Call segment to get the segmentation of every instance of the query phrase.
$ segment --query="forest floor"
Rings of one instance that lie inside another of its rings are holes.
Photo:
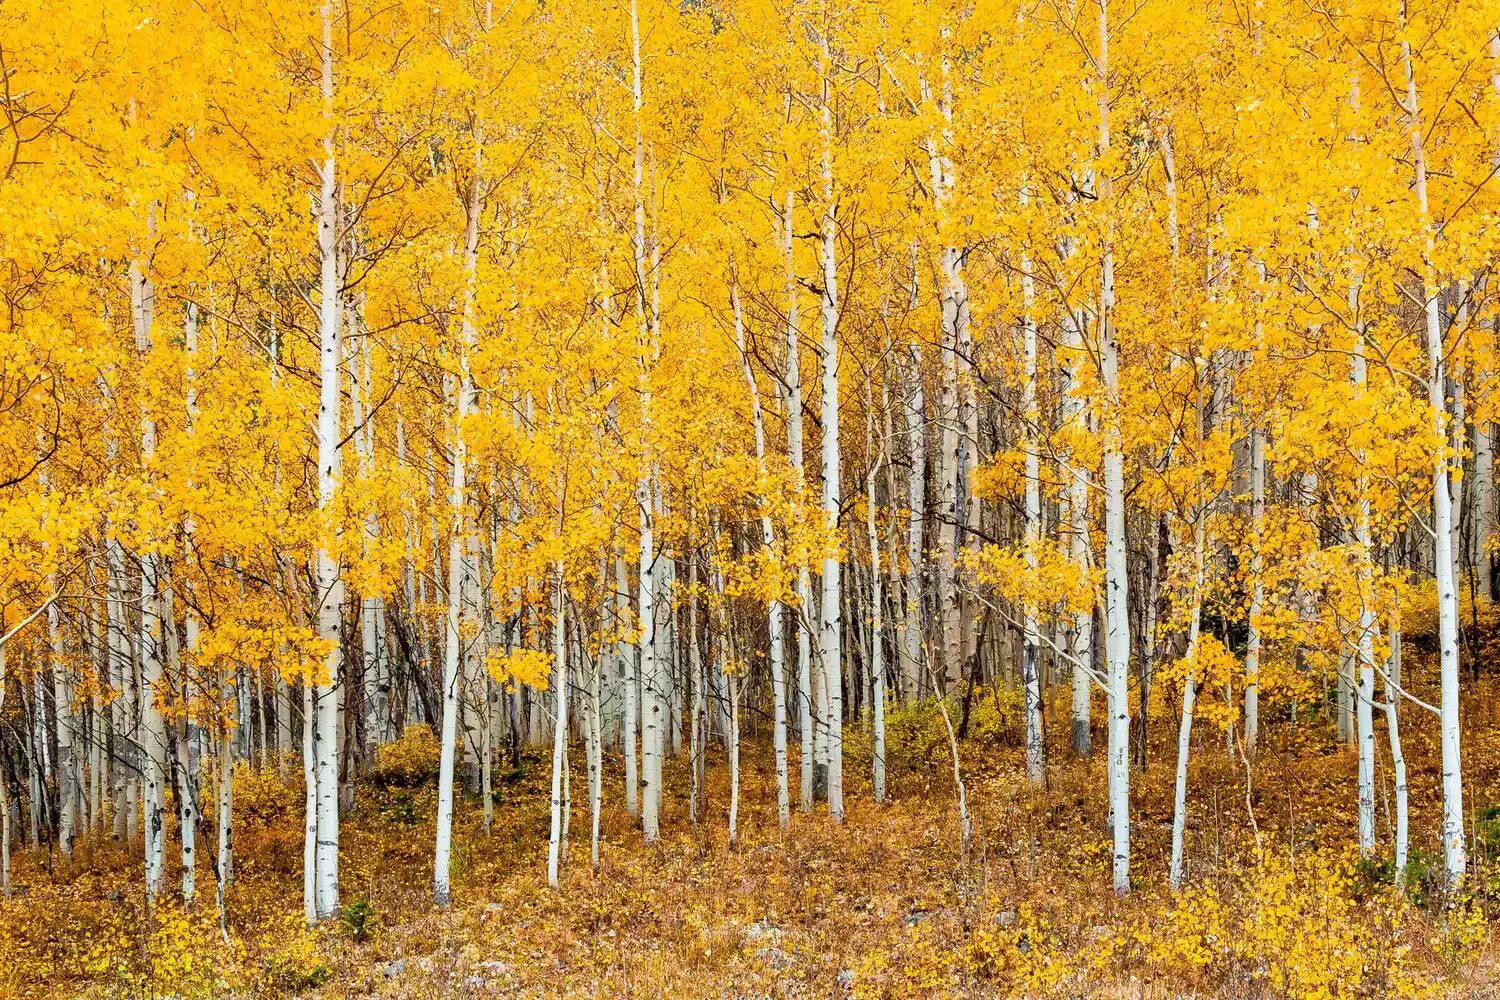
[[[431,905],[434,786],[363,783],[341,828],[341,921],[311,933],[301,926],[302,796],[298,780],[243,770],[236,781],[236,877],[228,895],[228,946],[218,932],[209,834],[201,839],[197,910],[165,902],[146,920],[139,857],[110,844],[83,844],[70,866],[40,851],[19,852],[14,867],[15,897],[0,902],[0,997],[694,997],[1317,997],[1372,996],[1500,997],[1500,964],[1489,918],[1500,918],[1500,865],[1487,856],[1500,837],[1486,810],[1500,804],[1500,684],[1485,680],[1466,694],[1466,795],[1476,829],[1474,875],[1462,896],[1444,899],[1425,869],[1435,861],[1439,776],[1435,723],[1411,707],[1402,716],[1412,791],[1413,889],[1393,890],[1388,865],[1355,862],[1355,763],[1323,719],[1268,723],[1247,796],[1245,764],[1230,757],[1222,730],[1199,725],[1189,795],[1189,888],[1175,897],[1166,887],[1176,724],[1170,705],[1158,704],[1149,769],[1133,772],[1133,892],[1121,900],[1111,891],[1104,755],[1075,761],[1066,744],[1066,714],[1050,718],[1048,786],[1028,788],[1013,710],[995,695],[973,711],[960,757],[975,832],[966,851],[960,839],[947,737],[935,712],[891,713],[891,804],[871,802],[867,743],[856,731],[849,740],[847,822],[837,827],[823,811],[794,815],[786,833],[777,831],[774,769],[761,734],[746,734],[737,845],[727,843],[728,775],[721,748],[711,751],[704,822],[688,823],[686,759],[668,765],[661,843],[647,848],[620,803],[620,759],[607,760],[600,866],[591,867],[583,752],[574,748],[572,839],[559,892],[545,885],[550,760],[533,751],[498,783],[493,829],[486,835],[477,797],[462,799],[456,824],[451,911]],[[1382,849],[1389,852],[1390,768],[1382,725],[1378,817]]]

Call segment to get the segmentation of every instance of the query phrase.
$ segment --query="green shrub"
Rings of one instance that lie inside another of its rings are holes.
[[[340,925],[347,937],[356,942],[364,942],[373,938],[378,922],[378,917],[371,904],[367,895],[362,894],[341,911],[340,918]]]

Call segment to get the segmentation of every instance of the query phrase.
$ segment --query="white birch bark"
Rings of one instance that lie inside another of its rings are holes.
[[[787,745],[787,715],[783,631],[783,604],[778,594],[768,603],[768,655],[771,678],[773,709],[773,750],[777,784],[778,822],[783,831],[789,825],[790,803]],[[744,320],[737,282],[732,282],[730,291],[737,347],[750,396],[752,422],[758,471],[763,479],[767,474],[765,429],[760,393],[745,343]],[[776,540],[770,515],[763,511],[760,520],[763,547],[770,553]],[[693,723],[696,735],[697,716],[695,711]],[[693,649],[698,648],[694,636]]]
[[[867,511],[867,534],[870,556],[870,596],[871,604],[869,656],[871,679],[873,798],[878,803],[886,802],[886,733],[885,729],[886,671],[884,652],[884,596],[880,557],[881,543],[877,528],[875,483],[889,443],[884,441],[878,452],[872,447],[873,429],[873,408],[871,394],[867,393],[866,416],[866,449],[871,458],[866,481]]]
[[[476,147],[473,177],[467,199],[463,265],[464,285],[457,377],[448,378],[454,397],[454,416],[451,434],[452,466],[449,502],[450,529],[448,558],[447,611],[442,683],[442,712],[437,821],[434,863],[434,897],[438,906],[445,908],[451,904],[450,866],[454,799],[453,783],[457,752],[458,702],[463,659],[462,618],[468,566],[467,457],[464,424],[472,405],[473,387],[469,364],[477,339],[474,316],[477,286],[478,226],[483,194],[481,137]]]
[[[302,753],[305,813],[303,906],[305,922],[310,929],[318,923],[317,898],[317,777],[316,742],[317,697],[316,685],[309,680],[302,682]],[[228,749],[221,744],[221,759]]]
[[[1040,447],[1040,413],[1038,405],[1038,356],[1037,327],[1032,314],[1035,295],[1034,281],[1029,255],[1023,250],[1020,255],[1022,280],[1022,330],[1024,370],[1021,409],[1025,469],[1024,528],[1025,557],[1028,568],[1034,574],[1038,567],[1038,552],[1041,542]],[[1023,609],[1023,684],[1025,751],[1028,780],[1036,786],[1046,780],[1042,693],[1039,656],[1040,638],[1037,607],[1028,601]],[[1021,203],[1026,204],[1027,197],[1023,188]]]
[[[320,310],[320,403],[317,426],[318,444],[318,500],[320,512],[332,508],[339,473],[342,337],[341,295],[337,248],[338,234],[332,31],[332,0],[323,0],[320,9],[322,25],[321,93],[325,126],[318,223],[321,297]],[[315,727],[316,848],[315,883],[316,919],[329,920],[337,911],[339,811],[338,766],[338,687],[343,659],[339,630],[343,588],[338,566],[327,540],[319,543],[316,558],[318,635],[329,646],[321,674],[317,680],[316,719],[307,721]]]
[[[690,508],[689,521],[688,558],[689,564],[687,612],[688,620],[688,681],[691,691],[689,821],[694,824],[698,823],[700,805],[703,797],[704,759],[707,753],[705,692],[697,624],[698,561],[694,538],[694,517]]]
[[[1103,418],[1103,459],[1106,550],[1105,567],[1105,640],[1109,697],[1108,764],[1110,802],[1113,831],[1113,880],[1116,893],[1129,892],[1130,834],[1129,797],[1129,723],[1128,680],[1129,653],[1128,582],[1124,504],[1124,459],[1119,416],[1118,349],[1113,319],[1115,287],[1111,224],[1107,220],[1103,251],[1099,325],[1102,379],[1107,396]],[[1108,32],[1108,0],[1099,0],[1099,39],[1096,53],[1100,158],[1107,163],[1110,150]],[[1100,170],[1099,197],[1106,213],[1110,209],[1111,185],[1107,170]]]
[[[560,888],[559,878],[566,812],[564,802],[568,714],[568,678],[565,621],[566,599],[564,565],[560,559],[554,569],[556,578],[553,589],[553,656],[554,664],[553,685],[555,698],[554,713],[550,826],[547,870],[549,887]],[[563,492],[560,478],[558,484],[558,530],[562,531]]]
[[[823,272],[822,319],[822,441],[823,510],[831,540],[837,536],[840,492],[838,341],[837,337],[838,309],[836,249],[837,225],[835,214],[833,162],[834,121],[832,116],[830,75],[832,64],[826,32],[822,38],[823,91],[820,112],[823,212],[821,228],[821,253]],[[826,694],[824,705],[828,761],[827,795],[830,815],[839,822],[845,817],[842,793],[842,674],[840,576],[840,560],[835,548],[823,559],[820,648]]]
[[[937,481],[937,568],[938,632],[945,692],[952,689],[961,679],[960,646],[960,599],[957,564],[959,503],[960,452],[957,354],[960,326],[968,322],[967,289],[961,276],[957,250],[946,246],[941,252],[942,287],[942,372],[935,417],[938,423],[938,451],[934,471]]]
[[[1373,717],[1374,685],[1374,634],[1375,626],[1370,519],[1371,509],[1364,472],[1365,456],[1361,450],[1354,455],[1360,472],[1355,484],[1358,506],[1354,541],[1357,549],[1360,608],[1359,629],[1356,640],[1358,672],[1356,715],[1356,732],[1358,748],[1357,780],[1359,841],[1361,857],[1369,857],[1375,849],[1375,741]],[[1350,315],[1356,318],[1350,377],[1356,399],[1363,399],[1367,379],[1364,328],[1358,320],[1360,276],[1356,273],[1348,292]]]
[[[639,781],[638,762],[639,680],[634,659],[634,648],[622,641],[617,644],[616,653],[623,691],[621,724],[625,775],[625,810],[632,816],[639,815]],[[629,585],[624,559],[617,555],[615,561],[615,590],[616,616],[622,630],[628,617],[629,603]]]
[[[179,829],[182,892],[185,907],[191,908],[195,900],[196,888],[195,852],[196,848],[195,821],[196,805],[191,773],[188,719],[182,719],[177,726],[176,755],[172,763],[176,778],[177,806]],[[176,619],[174,581],[169,569],[164,568],[162,577],[164,585],[160,591],[161,615],[165,641],[168,683],[180,684],[178,697],[187,700],[188,684],[183,668]]]
[[[157,556],[149,551],[141,554],[141,626],[139,645],[141,667],[142,765],[144,790],[146,887],[148,900],[155,900],[165,884],[166,833],[165,829],[166,735],[162,709],[167,696],[158,641],[161,631],[157,590]],[[142,359],[150,353],[154,311],[154,287],[139,258],[129,265],[133,321],[137,350]],[[154,420],[143,407],[141,426],[141,462],[148,467],[154,459],[157,435]],[[154,232],[154,215],[148,219],[148,230]]]
[[[664,743],[664,693],[656,646],[654,506],[657,493],[653,465],[650,456],[651,396],[646,354],[653,360],[659,347],[656,272],[647,262],[654,259],[654,252],[648,257],[646,225],[645,156],[641,40],[637,0],[632,0],[630,11],[632,54],[632,91],[635,133],[633,164],[635,227],[633,247],[637,286],[638,337],[645,341],[640,382],[642,437],[641,475],[637,488],[641,543],[639,560],[638,605],[641,633],[639,647],[642,694],[642,787],[641,818],[644,841],[654,844],[659,838],[660,789]]]
[[[1260,618],[1264,602],[1261,544],[1265,514],[1265,472],[1264,433],[1258,424],[1252,424],[1249,433],[1251,504],[1251,521],[1250,598],[1247,616],[1244,705],[1245,751],[1248,758],[1254,758],[1258,742],[1259,724],[1259,684],[1261,643]],[[1260,345],[1263,337],[1263,322],[1258,316],[1255,325],[1255,341]],[[1256,261],[1257,280],[1263,284],[1265,278],[1264,264]]]
[[[1200,509],[1195,520],[1194,529],[1193,574],[1186,658],[1187,669],[1183,684],[1183,701],[1178,736],[1169,882],[1174,893],[1182,887],[1184,873],[1183,867],[1186,795],[1191,739],[1198,682],[1195,671],[1201,624],[1202,596],[1205,573],[1205,510]]]
[[[1084,318],[1066,302],[1062,319],[1063,343],[1058,353],[1061,382],[1060,416],[1063,425],[1079,436],[1087,430],[1087,402],[1079,391],[1078,367],[1084,363]],[[1065,488],[1066,523],[1058,525],[1067,534],[1069,560],[1085,574],[1091,562],[1089,528],[1089,471],[1069,455],[1063,455],[1062,460]],[[1071,711],[1070,740],[1075,757],[1086,758],[1092,754],[1091,703],[1091,678],[1088,670],[1075,668],[1071,672]],[[1094,606],[1089,606],[1074,612],[1071,624],[1071,652],[1077,662],[1087,665],[1093,662]],[[1073,249],[1070,239],[1065,246],[1063,256],[1072,257]]]
[[[216,901],[222,935],[227,936],[227,891],[233,880],[232,827],[233,803],[233,778],[234,766],[232,740],[234,721],[233,717],[223,720],[218,747],[218,776],[217,815]],[[224,670],[222,680],[224,696],[227,702],[231,695],[230,673]]]
[[[910,348],[910,375],[903,402],[909,465],[907,484],[907,563],[903,631],[902,673],[904,696],[914,702],[919,698],[924,659],[923,596],[923,545],[926,516],[926,419],[921,350],[920,344],[914,342]],[[915,270],[913,293],[915,298]]]
[[[600,861],[600,843],[603,779],[603,724],[601,695],[604,643],[602,637],[597,656],[591,658],[589,674],[589,716],[588,733],[589,799],[591,824],[590,833],[591,866],[597,871]],[[602,626],[607,621],[609,598],[608,580],[609,562],[602,554],[599,569],[600,602],[599,607],[599,620]]]
[[[106,621],[110,685],[118,694],[110,703],[111,724],[117,739],[138,740],[135,680],[129,641],[129,624],[125,602],[125,577],[123,548],[113,534],[113,526],[107,523],[105,530],[107,586]],[[114,769],[113,837],[116,841],[132,843],[138,831],[139,777],[124,766]],[[112,433],[107,440],[112,459],[116,451],[115,438]]]
[[[1439,615],[1441,757],[1443,774],[1443,816],[1442,831],[1447,879],[1454,884],[1466,873],[1467,861],[1463,822],[1463,799],[1459,717],[1458,604],[1452,545],[1452,508],[1449,458],[1446,445],[1444,387],[1445,361],[1438,288],[1434,276],[1435,237],[1429,214],[1425,142],[1422,131],[1416,77],[1410,41],[1403,37],[1401,51],[1406,81],[1404,107],[1412,145],[1415,195],[1425,242],[1423,264],[1429,404],[1433,410],[1434,432],[1441,442],[1434,458],[1433,530],[1435,537],[1435,568]],[[1405,23],[1406,6],[1403,0],[1401,20]]]
[[[1394,782],[1395,820],[1393,855],[1394,881],[1397,886],[1405,887],[1409,845],[1409,810],[1407,774],[1399,727],[1399,707],[1401,695],[1397,689],[1400,674],[1399,661],[1401,632],[1399,617],[1392,622],[1390,630],[1390,652],[1385,671],[1385,695],[1383,708],[1387,724]]]
[[[802,391],[798,321],[798,301],[794,252],[794,194],[789,189],[785,195],[783,226],[785,243],[787,315],[787,378],[788,392],[786,413],[789,457],[800,497],[805,485],[804,445],[802,422]],[[800,809],[804,812],[811,811],[814,800],[814,728],[812,716],[812,694],[810,618],[813,608],[810,575],[805,565],[798,569],[797,588],[798,605],[796,614],[798,669],[796,694],[800,743]]]
[[[47,609],[48,634],[56,725],[57,759],[56,767],[59,809],[57,830],[59,849],[67,860],[72,858],[79,820],[79,794],[78,765],[74,745],[73,689],[66,665],[66,659],[59,624],[59,611],[55,601]],[[53,580],[49,586],[55,593],[56,585]]]

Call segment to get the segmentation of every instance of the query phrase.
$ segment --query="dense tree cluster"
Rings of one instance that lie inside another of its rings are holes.
[[[13,813],[37,841],[111,836],[142,845],[148,893],[165,892],[170,832],[181,846],[184,896],[194,896],[196,830],[215,829],[217,885],[231,869],[234,759],[301,763],[307,787],[305,917],[314,924],[338,911],[338,822],[380,749],[414,722],[431,723],[443,746],[433,891],[447,905],[455,784],[490,795],[496,761],[534,742],[553,747],[551,881],[557,884],[572,795],[566,758],[581,745],[597,818],[605,753],[623,755],[626,802],[648,843],[661,836],[663,759],[688,754],[696,819],[705,746],[722,740],[734,768],[747,710],[770,720],[782,824],[796,807],[843,817],[845,728],[872,732],[875,797],[885,796],[885,708],[932,698],[957,707],[976,686],[1014,683],[1022,693],[1029,778],[1046,778],[1043,706],[1069,684],[1074,753],[1106,742],[1116,889],[1130,888],[1130,775],[1149,725],[1180,720],[1171,880],[1179,883],[1194,721],[1217,726],[1248,769],[1261,731],[1332,690],[1340,733],[1359,748],[1360,849],[1374,850],[1376,714],[1398,768],[1397,870],[1408,842],[1398,722],[1403,704],[1442,734],[1445,858],[1451,878],[1464,873],[1459,593],[1496,590],[1494,432],[1500,167],[1500,36],[1493,8],[1428,0],[1166,3],[570,0],[279,7],[236,2],[22,0],[0,6],[0,665],[7,866]],[[1435,588],[1441,674],[1435,705],[1401,684],[1401,612]]]

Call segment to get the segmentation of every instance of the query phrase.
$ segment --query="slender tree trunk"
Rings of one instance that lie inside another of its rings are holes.
[[[48,632],[56,725],[57,751],[57,782],[59,806],[58,833],[59,848],[66,859],[71,860],[77,831],[79,814],[78,803],[80,785],[77,777],[78,763],[74,748],[74,721],[72,684],[68,673],[59,622],[59,610],[55,601],[47,609]],[[56,584],[53,580],[49,586],[56,593]]]
[[[623,693],[622,706],[622,734],[625,778],[625,810],[632,816],[639,815],[639,789],[637,724],[639,720],[639,681],[632,648],[626,642],[620,642],[616,649]],[[622,627],[627,617],[629,606],[629,584],[624,560],[617,555],[615,562],[615,586],[616,616]]]
[[[565,620],[566,598],[564,566],[560,560],[556,564],[553,603],[553,626],[554,692],[555,696],[551,798],[551,813],[548,855],[548,884],[555,889],[560,888],[559,873],[565,833],[564,779],[566,771],[568,684]],[[559,533],[563,528],[561,516],[563,507],[562,490],[559,482]]]
[[[640,374],[643,454],[637,496],[640,519],[639,612],[641,635],[639,642],[642,695],[642,799],[641,818],[644,841],[654,844],[659,838],[659,828],[665,713],[662,665],[657,662],[655,590],[658,583],[655,573],[654,507],[657,493],[653,462],[645,452],[650,450],[651,402],[649,370],[644,366]],[[634,171],[635,212],[634,257],[637,285],[638,337],[649,340],[649,352],[653,359],[659,347],[656,271],[649,266],[645,214],[645,157],[641,44],[638,3],[631,0],[632,90],[635,128]]]
[[[1113,319],[1115,290],[1111,222],[1106,221],[1100,301],[1100,355],[1105,401],[1103,448],[1106,552],[1105,567],[1105,602],[1107,675],[1109,691],[1109,783],[1113,838],[1113,882],[1117,894],[1130,891],[1129,740],[1128,664],[1129,656],[1128,582],[1124,504],[1124,456],[1119,414],[1118,347]],[[1106,163],[1110,149],[1108,36],[1108,0],[1100,0],[1098,49],[1095,60],[1098,74],[1099,156]],[[1110,210],[1111,193],[1108,172],[1100,172],[1099,197],[1106,213]]]
[[[903,628],[902,681],[905,696],[914,702],[920,697],[925,649],[923,618],[923,547],[926,516],[926,417],[920,344],[913,343],[910,348],[910,376],[904,403],[909,468],[908,475],[907,566]],[[913,275],[913,294],[915,298],[915,269]]]
[[[822,316],[822,440],[823,509],[829,536],[837,536],[840,499],[839,377],[837,264],[835,259],[837,232],[835,213],[832,146],[834,139],[829,75],[832,63],[826,33],[822,39],[823,89],[821,108],[823,209],[821,243],[823,274]],[[827,793],[830,816],[841,822],[844,816],[842,780],[842,671],[840,577],[840,559],[835,549],[823,559],[820,649],[826,693],[825,705],[828,752],[828,774]]]
[[[1400,694],[1398,690],[1400,673],[1399,667],[1401,630],[1399,615],[1392,622],[1390,632],[1390,655],[1386,663],[1384,712],[1387,724],[1393,769],[1396,820],[1394,833],[1393,864],[1396,885],[1405,887],[1409,844],[1409,811],[1407,773],[1399,727]]]
[[[802,386],[800,370],[800,347],[798,327],[798,300],[794,252],[794,194],[789,189],[785,195],[783,230],[785,235],[786,289],[788,315],[787,336],[787,424],[789,459],[799,493],[805,488],[804,449],[802,422]],[[809,572],[804,564],[798,568],[796,614],[798,658],[797,695],[798,724],[800,740],[800,810],[810,812],[814,801],[814,731],[812,713],[811,639],[809,625],[813,607]]]
[[[1248,757],[1254,758],[1258,742],[1259,724],[1259,684],[1261,643],[1260,618],[1264,601],[1261,543],[1265,513],[1265,469],[1263,432],[1257,427],[1251,427],[1249,438],[1251,493],[1251,540],[1252,552],[1250,561],[1251,591],[1247,618],[1248,626],[1246,645],[1244,706],[1245,750]]]
[[[322,23],[322,97],[325,129],[318,226],[321,285],[320,324],[320,406],[318,420],[318,459],[319,509],[326,512],[334,502],[340,468],[340,434],[342,327],[338,242],[337,182],[335,153],[336,127],[333,116],[332,0],[324,0],[320,8]],[[321,675],[317,678],[316,718],[305,721],[314,728],[316,823],[315,907],[317,921],[330,919],[338,909],[338,835],[339,831],[338,746],[339,683],[342,670],[340,615],[343,602],[343,584],[329,539],[319,542],[316,561],[318,635],[328,648]]]
[[[688,615],[688,683],[691,690],[689,821],[695,825],[698,821],[703,792],[702,779],[702,763],[707,751],[705,735],[701,721],[704,716],[704,689],[698,631],[697,599],[698,579],[698,564],[695,549],[693,512],[690,508],[689,516],[687,617]]]
[[[1195,672],[1201,624],[1202,596],[1205,573],[1205,525],[1206,511],[1199,509],[1194,527],[1194,571],[1186,657],[1187,669],[1183,684],[1183,700],[1178,739],[1171,854],[1169,880],[1173,892],[1181,888],[1184,875],[1183,870],[1186,792],[1194,712],[1198,683]]]
[[[1025,557],[1028,568],[1035,574],[1038,566],[1038,553],[1041,543],[1040,445],[1040,412],[1038,404],[1038,351],[1036,323],[1031,314],[1035,299],[1034,284],[1029,255],[1021,253],[1023,302],[1022,331],[1024,366],[1024,380],[1021,405],[1025,455]],[[1039,666],[1040,635],[1036,606],[1029,602],[1024,606],[1023,641],[1023,685],[1025,729],[1025,752],[1028,780],[1036,786],[1046,781],[1045,746],[1043,732],[1042,688]],[[1022,205],[1027,201],[1023,188]]]
[[[159,642],[162,627],[157,590],[157,555],[148,551],[141,555],[141,628],[139,642],[141,666],[142,766],[144,786],[146,888],[148,900],[154,901],[165,885],[166,824],[165,820],[166,738],[163,708],[166,698]],[[137,259],[130,266],[132,308],[137,350],[143,359],[150,353],[154,303],[154,286]],[[148,412],[142,414],[141,451],[143,464],[149,465],[154,458],[157,437],[154,420]],[[154,232],[154,217],[148,220],[148,229]]]
[[[768,604],[768,653],[773,705],[773,749],[777,783],[778,823],[784,831],[789,824],[790,806],[787,743],[787,715],[783,631],[783,602],[774,596]],[[766,475],[766,441],[760,392],[745,344],[743,313],[737,282],[730,286],[737,346],[751,400],[751,412],[758,470],[762,476]],[[769,514],[761,513],[761,543],[769,556],[775,543],[773,525]],[[697,714],[695,707],[694,730],[696,736]],[[696,633],[691,640],[696,651]],[[695,682],[695,691],[702,687]]]
[[[881,544],[877,529],[875,484],[888,442],[878,452],[872,447],[873,429],[873,401],[867,393],[866,447],[870,457],[866,486],[867,528],[870,557],[870,665],[871,678],[873,797],[877,803],[886,803],[886,733],[885,729],[886,671],[884,649],[884,596],[880,557]]]
[[[135,677],[129,641],[129,622],[125,603],[124,556],[122,547],[112,534],[112,527],[106,526],[107,587],[108,591],[106,628],[109,653],[109,677],[112,688],[120,694],[110,702],[111,724],[118,741],[137,740]],[[137,833],[138,777],[124,766],[114,769],[113,835],[116,841],[132,843]],[[115,439],[111,435],[110,444],[113,452]]]
[[[1467,861],[1463,822],[1463,798],[1459,714],[1458,610],[1457,587],[1453,568],[1450,472],[1446,446],[1440,445],[1434,461],[1433,531],[1435,536],[1435,568],[1439,615],[1441,757],[1443,773],[1443,838],[1446,874],[1450,883],[1456,883],[1465,873]],[[1415,180],[1414,191],[1425,239],[1423,280],[1428,358],[1428,390],[1436,437],[1445,443],[1445,351],[1439,307],[1439,292],[1434,277],[1435,236],[1429,215],[1425,147],[1421,124],[1415,71],[1410,41],[1404,38],[1401,43],[1402,59],[1406,79],[1405,108],[1412,144]],[[1403,0],[1401,20],[1405,23],[1406,6]]]
[[[1358,676],[1356,718],[1358,749],[1357,777],[1359,837],[1361,857],[1369,857],[1375,849],[1375,742],[1373,715],[1374,687],[1374,638],[1375,626],[1370,518],[1372,509],[1363,472],[1357,478],[1358,512],[1354,540],[1357,547],[1360,608],[1359,631],[1356,644],[1358,653]],[[1356,398],[1363,399],[1367,379],[1363,325],[1357,325],[1350,377]],[[1357,277],[1350,285],[1349,296],[1352,316],[1358,316],[1359,282]],[[1362,451],[1355,455],[1358,467],[1364,469],[1365,457]]]
[[[194,905],[196,893],[196,777],[192,767],[190,721],[185,718],[180,721],[177,731],[175,764],[177,777],[176,785],[181,855],[181,882],[184,904],[188,909]],[[165,630],[169,677],[175,679],[184,703],[190,703],[189,685],[183,666],[176,625],[174,581],[168,575],[162,593],[163,623]],[[196,623],[188,613],[193,645],[197,638]]]
[[[468,362],[477,340],[474,318],[477,284],[478,224],[483,195],[481,172],[481,150],[476,147],[473,179],[467,196],[464,253],[464,285],[458,377],[451,382],[454,395],[454,418],[452,430],[452,475],[449,501],[450,523],[447,594],[447,618],[443,666],[443,705],[434,870],[434,894],[437,905],[446,909],[451,903],[450,866],[454,800],[453,784],[457,750],[458,702],[463,661],[462,614],[468,564],[466,553],[468,525],[467,506],[467,450],[463,426],[470,409],[473,390]]]
[[[232,844],[233,786],[234,763],[232,739],[233,717],[223,720],[219,743],[219,770],[216,872],[216,899],[221,931],[227,938],[227,892],[234,879]],[[230,694],[229,673],[224,674],[225,695]]]
[[[1065,478],[1066,483],[1068,550],[1070,560],[1082,572],[1087,572],[1090,562],[1088,471],[1079,460],[1070,458],[1066,463]],[[1083,319],[1069,308],[1064,320],[1065,348],[1059,355],[1063,358],[1062,418],[1065,425],[1080,433],[1087,430],[1086,402],[1079,392],[1078,368],[1084,361]],[[1071,744],[1075,757],[1086,758],[1092,755],[1091,705],[1092,681],[1089,670],[1075,667],[1071,673]],[[1091,605],[1074,612],[1072,624],[1072,655],[1077,663],[1089,665],[1093,662],[1095,608]]]
[[[588,733],[590,781],[589,785],[591,828],[590,833],[591,865],[596,871],[599,867],[603,777],[603,726],[601,696],[601,674],[604,648],[601,640],[597,656],[591,660],[589,679],[589,728]],[[599,579],[601,594],[599,611],[601,627],[607,619],[608,601],[607,578],[608,560],[601,558]]]
[[[10,795],[10,783],[7,775],[0,768],[0,895],[7,899],[11,897],[11,817],[12,805]],[[3,712],[7,691],[6,658],[5,644],[0,642],[0,712]]]

